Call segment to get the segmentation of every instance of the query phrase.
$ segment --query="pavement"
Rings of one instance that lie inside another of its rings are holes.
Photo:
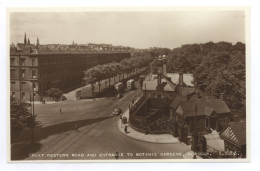
[[[122,120],[118,119],[118,127],[120,131],[120,132],[129,137],[133,139],[145,142],[156,143],[164,143],[169,144],[180,143],[180,141],[172,135],[170,134],[148,134],[146,135],[145,133],[139,132],[132,128],[131,127],[129,124],[124,125],[121,121]],[[128,121],[129,119],[129,110],[127,110],[127,111],[123,113],[122,117],[126,117]],[[127,132],[126,134],[124,130],[125,126],[127,126]]]
[[[121,133],[130,138],[136,140],[144,142],[152,143],[165,144],[184,144],[179,141],[178,138],[176,138],[170,134],[147,134],[137,131],[131,127],[127,122],[127,124],[123,124],[119,118],[118,120],[118,128]],[[191,150],[191,145],[187,146],[188,150],[182,154],[183,159],[194,159],[194,157],[195,153]],[[122,117],[126,117],[129,121],[129,110],[127,110],[127,111],[123,113]],[[203,159],[199,156],[197,154],[195,159]],[[127,126],[127,132],[126,134],[124,130],[125,126]]]

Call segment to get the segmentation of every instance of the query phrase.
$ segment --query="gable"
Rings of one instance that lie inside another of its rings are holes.
[[[245,122],[233,122],[235,123],[230,123],[230,125],[220,133],[222,137],[239,145],[243,145],[246,144],[246,126]]]
[[[222,134],[224,137],[237,143],[238,143],[238,141],[234,133],[230,127],[227,127],[229,128],[225,128],[227,129],[223,131]]]

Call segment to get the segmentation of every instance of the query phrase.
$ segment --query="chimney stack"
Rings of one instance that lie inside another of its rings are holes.
[[[179,73],[179,85],[181,85],[182,87],[183,83],[183,73],[181,73],[183,72]]]

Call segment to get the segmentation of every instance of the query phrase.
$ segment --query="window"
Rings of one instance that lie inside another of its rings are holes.
[[[11,82],[11,90],[15,90],[15,82]]]
[[[15,92],[12,92],[12,98],[15,98]]]
[[[25,82],[21,82],[21,90],[24,91],[26,87],[26,83]]]
[[[21,70],[21,78],[25,78],[25,70]]]
[[[36,91],[36,83],[32,83],[32,90],[35,91]]]
[[[15,59],[13,58],[11,58],[11,66],[14,66],[15,64]]]
[[[15,69],[11,69],[11,78],[15,78]]]
[[[35,71],[36,70],[32,70],[32,78],[36,78]]]
[[[25,99],[25,92],[22,92],[22,99]]]
[[[35,66],[35,60],[36,59],[32,58],[32,66]]]
[[[21,66],[25,66],[25,59],[23,58],[20,59],[20,64]]]
[[[205,123],[207,128],[209,127],[209,118],[205,118],[205,122],[207,123]]]

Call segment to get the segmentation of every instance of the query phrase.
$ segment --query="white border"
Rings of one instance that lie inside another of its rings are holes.
[[[62,2],[53,2],[52,0],[38,1],[34,1],[30,0],[26,1],[18,0],[19,1],[12,0],[12,2],[8,1],[0,1],[0,20],[1,18],[0,38],[1,58],[2,56],[1,69],[2,73],[6,73],[6,55],[5,51],[6,47],[5,40],[6,35],[5,30],[6,21],[5,20],[5,7],[38,6],[42,5],[49,6],[80,6],[82,5],[95,6],[152,6],[187,5],[228,5],[247,5],[251,6],[251,17],[252,22],[251,33],[252,37],[251,42],[251,49],[250,51],[252,56],[251,67],[250,67],[250,62],[247,63],[248,70],[252,69],[251,76],[252,84],[247,86],[252,88],[251,103],[247,97],[248,108],[251,105],[251,128],[250,133],[252,138],[251,145],[252,153],[251,164],[236,163],[226,164],[192,164],[185,163],[184,165],[175,163],[173,164],[153,164],[149,163],[149,170],[158,170],[162,168],[169,170],[177,169],[186,170],[194,169],[195,170],[228,170],[232,169],[241,170],[257,169],[260,149],[259,140],[259,132],[258,134],[259,126],[258,121],[260,120],[259,113],[259,108],[258,101],[260,93],[259,89],[260,85],[259,77],[260,73],[259,68],[259,45],[257,39],[259,36],[259,5],[258,1],[249,0],[249,1],[240,0],[232,1],[225,0],[211,1],[195,1],[191,0],[187,1],[184,0],[180,1],[157,1],[153,0],[144,2],[139,0],[128,1],[124,2],[115,0],[111,0],[108,2],[101,1],[89,2],[85,2],[75,3],[79,0],[64,0]],[[29,164],[7,165],[5,155],[1,155],[6,153],[6,146],[5,141],[0,141],[1,146],[0,157],[0,168],[5,168],[5,170],[16,170],[18,166],[20,170],[43,170],[50,169],[54,166],[56,166],[55,170],[60,169],[66,170],[77,169],[82,169],[87,166],[85,165],[66,164],[66,166],[55,164],[50,165],[46,164],[41,165],[40,167],[34,164],[28,165]],[[99,166],[98,170],[102,169],[106,170],[113,169],[111,170],[120,169],[128,170],[136,169],[145,170],[146,165],[142,164],[135,164],[130,164],[109,164],[109,168],[107,164],[89,165],[88,163],[87,169],[95,170],[95,166]],[[6,84],[2,84],[0,90],[2,95],[0,99],[2,117],[5,118],[6,112],[6,101],[5,97],[6,91]],[[1,132],[0,137],[6,138],[6,119],[1,119],[0,128]],[[1,83],[7,82],[4,74],[1,78]],[[250,76],[250,72],[247,72],[247,80]]]

